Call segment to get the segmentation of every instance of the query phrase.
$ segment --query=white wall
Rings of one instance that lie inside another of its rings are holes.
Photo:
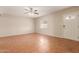
[[[33,33],[34,31],[34,24],[33,19],[28,18],[24,17],[20,17],[8,16],[1,16],[0,19],[0,37],[4,36],[15,35],[22,34]]]
[[[38,33],[45,34],[49,35],[54,36],[60,37],[62,33],[61,30],[62,32],[60,25],[61,27],[62,20],[59,20],[60,16],[59,18],[59,15],[56,16],[52,14],[42,17],[40,17],[40,18],[36,20],[37,26],[36,25],[36,30]],[[47,21],[48,24],[46,29],[41,29],[40,26],[41,23],[39,23],[44,21]],[[57,16],[58,16],[58,17],[57,18]]]
[[[77,16],[74,20],[73,18],[73,22],[72,20],[68,20],[72,22],[69,23],[68,22],[66,26],[69,25],[71,25],[70,28],[65,29],[64,30],[63,25],[66,24],[64,21],[65,20],[64,17],[65,14],[68,14],[73,15],[71,14],[75,15],[73,14],[77,15],[75,14],[79,15],[79,8],[77,7],[72,7],[64,10],[63,10],[53,13],[50,14],[39,18],[36,20],[36,25],[37,23],[36,30],[37,32],[43,34],[54,36],[64,38],[66,38],[79,41],[79,31],[78,33],[79,29],[79,16]],[[47,21],[48,23],[47,29],[41,29],[40,26],[41,23],[39,23],[44,21]],[[64,31],[65,30],[69,30],[65,32],[67,33],[64,33],[68,36],[64,36],[63,30]]]

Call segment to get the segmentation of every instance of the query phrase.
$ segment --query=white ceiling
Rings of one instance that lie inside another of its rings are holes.
[[[29,6],[31,7],[38,10],[39,14],[38,16],[36,15],[29,15],[25,14],[24,15],[25,11],[24,9],[28,7],[26,6],[0,6],[0,12],[3,16],[6,15],[16,16],[20,16],[33,17],[38,17],[46,15],[50,13],[51,13],[64,9],[70,7],[68,6]]]

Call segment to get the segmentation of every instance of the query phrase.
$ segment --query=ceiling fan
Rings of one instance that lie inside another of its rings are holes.
[[[26,8],[23,10],[27,11],[23,14],[30,14],[28,13],[33,14],[39,15],[38,10],[35,9],[31,7],[30,8]]]

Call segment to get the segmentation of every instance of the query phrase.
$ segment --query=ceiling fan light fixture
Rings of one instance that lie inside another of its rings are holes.
[[[34,10],[34,8],[31,8],[31,7],[23,10],[27,11],[23,14],[26,14],[35,15],[39,15],[38,11],[37,13],[38,10]]]

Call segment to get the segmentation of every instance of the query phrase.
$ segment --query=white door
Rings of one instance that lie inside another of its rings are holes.
[[[76,27],[76,18],[75,20],[74,16],[68,16],[64,18],[63,21],[63,37],[66,38],[75,40],[76,38],[76,34],[75,36],[76,32],[76,29],[75,31]]]

